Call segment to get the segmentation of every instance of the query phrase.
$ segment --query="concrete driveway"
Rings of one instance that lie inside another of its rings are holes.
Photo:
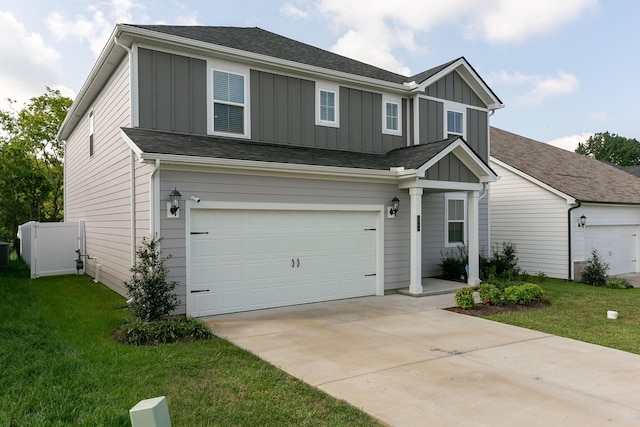
[[[640,426],[640,356],[564,338],[441,310],[454,305],[453,295],[416,298],[400,295],[389,295],[382,297],[369,297],[219,316],[206,319],[218,336],[223,337],[293,375],[339,399],[343,399],[389,425],[400,426]]]

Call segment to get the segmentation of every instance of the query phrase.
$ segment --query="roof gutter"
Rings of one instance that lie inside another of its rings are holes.
[[[572,207],[568,209],[567,214],[568,212],[568,280],[574,280],[572,276],[572,222],[571,217],[572,211],[582,206],[580,200],[576,200],[577,205]]]
[[[370,181],[396,183],[398,179],[410,176],[416,176],[416,171],[392,168],[388,170],[379,170],[300,164],[282,163],[232,159],[202,157],[164,154],[151,154],[139,153],[138,157],[140,162],[155,162],[157,166],[161,161],[165,169],[173,167],[180,169],[187,167],[200,168],[211,168],[230,173],[241,171],[245,173],[249,171],[256,175],[302,175],[308,178],[313,177],[321,179],[342,179],[347,178]]]

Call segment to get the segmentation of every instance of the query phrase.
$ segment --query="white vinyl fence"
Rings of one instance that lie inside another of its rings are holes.
[[[30,278],[45,276],[76,273],[75,257],[77,258],[76,249],[82,249],[83,222],[42,223],[31,221],[19,226],[18,235],[20,242],[20,250],[22,258],[30,267]]]

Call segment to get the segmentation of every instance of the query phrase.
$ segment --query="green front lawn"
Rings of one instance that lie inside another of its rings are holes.
[[[176,426],[322,426],[368,426],[379,425],[365,413],[294,378],[223,339],[215,339],[192,343],[167,344],[151,347],[138,347],[114,343],[109,334],[129,316],[128,311],[119,308],[125,303],[123,298],[85,276],[60,276],[29,280],[25,270],[0,269],[0,426],[130,426],[128,410],[141,400],[166,395],[172,424]]]
[[[485,317],[492,320],[536,330],[634,353],[640,354],[640,289],[611,289],[591,286],[562,280],[549,279],[540,284],[544,289],[546,298],[550,300],[552,305],[546,308],[505,313]],[[607,310],[619,311],[618,321],[607,319]]]

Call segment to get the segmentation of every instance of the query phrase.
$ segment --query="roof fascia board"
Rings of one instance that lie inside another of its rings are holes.
[[[72,122],[79,120],[93,102],[97,93],[109,79],[120,62],[115,63],[110,71],[105,73],[104,67],[116,49],[122,50],[122,57],[126,56],[126,52],[115,44],[115,40],[118,35],[119,29],[117,25],[110,36],[101,53],[76,97],[67,114],[56,136],[57,140],[66,140],[75,126]],[[95,93],[90,94],[92,89]]]
[[[497,175],[486,165],[478,157],[460,138],[458,138],[435,156],[419,168],[417,170],[418,176],[423,177],[425,176],[427,170],[435,165],[447,155],[452,153],[469,169],[476,175],[481,182],[493,182],[497,180]]]
[[[480,77],[464,58],[459,58],[459,59],[421,83],[413,91],[423,92],[429,86],[460,67],[462,67],[465,72],[463,73],[459,73],[463,80],[473,88],[482,90],[485,95],[480,97],[486,102],[489,109],[494,110],[504,108],[504,104],[500,102]]]
[[[566,200],[567,204],[574,204],[578,201],[573,197],[543,182],[500,160],[494,157],[490,157],[490,161],[494,162],[500,166],[528,181]]]
[[[383,88],[406,96],[412,91],[402,83],[397,83],[356,75],[292,61],[206,42],[140,28],[119,24],[124,34],[145,39],[168,43],[175,46],[179,46],[185,49],[199,50],[201,55],[209,56],[213,53],[227,60],[236,61],[240,60],[251,65],[259,65],[266,66],[270,69],[278,68],[326,79],[337,80],[356,85],[372,87],[379,89]]]
[[[398,185],[399,189],[418,188],[428,189],[442,191],[482,191],[484,186],[482,183],[455,182],[451,181],[443,181],[419,179],[407,180],[403,181]]]
[[[361,180],[383,182],[396,182],[401,177],[406,177],[410,171],[378,170],[371,170],[299,164],[267,162],[245,160],[188,156],[162,154],[142,153],[139,161],[153,161],[160,160],[163,167],[182,170],[186,168],[200,169],[205,168],[254,174],[287,175],[314,177],[321,179],[338,179],[351,178],[355,180]]]
[[[144,152],[131,140],[121,127],[120,132],[121,136],[130,148],[136,155],[141,162]]]

